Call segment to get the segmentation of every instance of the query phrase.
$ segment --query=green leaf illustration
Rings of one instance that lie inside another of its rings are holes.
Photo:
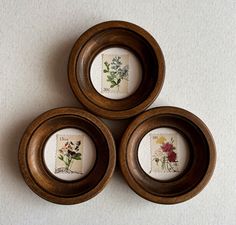
[[[59,158],[59,159],[63,161],[63,155],[61,155],[57,157]]]
[[[114,78],[108,75],[107,77],[107,81],[112,81],[113,79]]]
[[[73,159],[77,160],[81,160],[81,153],[77,153],[74,157],[73,155]]]
[[[107,60],[106,62],[104,62],[105,67],[106,65],[106,71],[109,72],[109,68],[110,64],[108,64]]]

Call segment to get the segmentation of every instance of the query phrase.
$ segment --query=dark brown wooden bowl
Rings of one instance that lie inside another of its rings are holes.
[[[109,21],[94,26],[81,35],[75,44],[71,52],[68,64],[68,72],[69,82],[74,94],[81,103],[89,110],[99,116],[110,119],[125,119],[137,115],[147,108],[157,97],[162,87],[164,80],[165,66],[163,54],[158,44],[152,36],[146,31],[140,27],[131,23],[120,21]],[[128,50],[138,57],[142,67],[142,79],[141,83],[134,93],[125,98],[117,100],[107,98],[98,93],[95,89],[91,81],[90,74],[90,67],[96,55],[102,51],[112,47],[120,47]]]
[[[185,201],[196,195],[205,187],[212,175],[215,166],[216,158],[216,152],[213,138],[210,132],[204,123],[197,117],[193,114],[183,109],[172,107],[159,107],[147,111],[138,116],[128,127],[124,134],[120,145],[119,154],[120,168],[128,184],[137,194],[146,199],[153,202],[165,204],[173,204]],[[160,128],[162,127],[166,127],[174,129],[183,134],[189,143],[190,157],[189,164],[181,175],[172,180],[162,181],[154,179],[145,173],[138,162],[138,147],[141,140],[148,132],[156,128]]]
[[[28,186],[39,196],[49,201],[60,204],[74,204],[83,202],[97,195],[105,186],[111,177],[114,171],[116,158],[115,149],[115,144],[111,133],[101,120],[86,111],[76,108],[57,108],[44,113],[34,120],[26,130],[22,138],[19,148],[19,164],[21,172]],[[72,181],[66,181],[58,179],[49,172],[44,163],[43,156],[44,146],[48,138],[55,132],[64,128],[76,128],[81,130],[88,134],[95,144],[96,150],[96,161],[94,166],[87,176],[78,180]]]

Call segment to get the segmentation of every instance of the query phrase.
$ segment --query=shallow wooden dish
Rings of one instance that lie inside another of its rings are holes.
[[[173,204],[185,201],[196,195],[205,187],[212,175],[215,166],[216,158],[216,153],[214,141],[210,132],[204,123],[197,117],[191,113],[183,109],[172,107],[159,107],[147,111],[140,115],[129,125],[122,138],[120,146],[119,158],[121,170],[128,184],[137,194],[146,199],[153,202],[165,204]],[[189,143],[190,157],[188,165],[181,175],[173,179],[165,181],[156,180],[149,176],[142,169],[138,160],[138,147],[142,138],[150,131],[161,127],[168,127],[174,129],[183,134]]]
[[[95,196],[102,190],[109,180],[114,170],[116,157],[115,154],[115,144],[111,133],[107,127],[101,121],[91,114],[83,110],[76,108],[58,108],[46,112],[41,115],[32,122],[23,135],[19,148],[19,166],[26,183],[37,195],[49,201],[60,204],[74,204],[83,202]],[[58,179],[49,172],[46,167],[43,158],[44,145],[48,138],[55,132],[65,128],[74,128],[82,130],[90,136],[94,143],[96,148],[96,161],[91,171],[83,178],[73,181],[66,181]]]
[[[164,80],[165,66],[163,54],[158,44],[152,36],[146,31],[140,27],[131,23],[120,21],[109,21],[94,26],[81,35],[79,39],[76,42],[71,52],[68,64],[68,73],[70,85],[75,95],[82,104],[89,110],[99,116],[110,119],[125,119],[137,115],[149,106],[157,97],[162,87]],[[128,50],[137,56],[141,64],[142,70],[142,79],[140,84],[134,93],[125,98],[117,100],[107,98],[98,93],[91,82],[90,69],[92,63],[95,56],[105,49],[111,48],[114,47],[119,47]]]

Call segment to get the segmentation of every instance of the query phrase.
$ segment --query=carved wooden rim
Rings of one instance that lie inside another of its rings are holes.
[[[115,148],[115,144],[111,133],[104,123],[93,115],[81,109],[75,108],[58,108],[47,111],[34,120],[26,130],[21,140],[18,157],[21,172],[28,186],[39,196],[49,201],[60,204],[74,204],[83,202],[97,195],[105,186],[111,177],[114,171],[116,159]],[[65,128],[75,128],[80,129],[87,133],[92,139],[96,147],[96,161],[92,170],[83,178],[73,181],[66,181],[58,179],[49,172],[44,164],[43,155],[44,145],[48,138],[55,132]]]
[[[193,114],[183,109],[172,107],[159,107],[148,110],[137,117],[127,128],[122,138],[119,151],[120,168],[128,184],[137,194],[146,199],[157,203],[168,204],[173,204],[185,201],[195,196],[206,186],[212,175],[215,167],[216,157],[216,151],[213,138],[207,126],[197,117]],[[181,176],[167,181],[159,181],[152,178],[143,171],[138,161],[137,153],[139,144],[144,135],[153,129],[158,128],[159,127],[167,127],[179,130],[184,134],[191,146],[190,164]]]
[[[81,35],[73,47],[69,58],[68,67],[68,74],[69,82],[74,94],[81,103],[89,110],[99,116],[110,119],[123,119],[131,117],[140,113],[148,107],[157,97],[162,87],[164,80],[165,66],[163,54],[158,44],[152,36],[146,31],[140,27],[131,23],[120,21],[108,21],[94,26]],[[134,93],[123,99],[115,100],[107,98],[99,94],[95,89],[90,78],[90,68],[94,58],[100,51],[111,47],[121,47],[129,50],[135,54],[140,61],[142,66],[142,80],[140,85]]]

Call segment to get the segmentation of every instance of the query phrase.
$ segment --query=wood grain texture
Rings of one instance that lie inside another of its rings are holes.
[[[73,47],[69,58],[68,67],[68,74],[70,85],[75,95],[82,104],[90,111],[102,117],[110,119],[125,119],[137,115],[148,107],[157,97],[162,87],[164,80],[165,66],[164,57],[158,44],[154,38],[146,31],[140,27],[131,23],[120,21],[107,21],[94,26],[81,35]],[[118,100],[113,100],[100,95],[94,88],[90,78],[90,68],[94,58],[99,52],[112,47],[120,47],[128,50],[135,54],[141,63],[142,69],[142,79],[141,83],[135,92],[126,98]]]
[[[216,158],[216,152],[213,138],[210,132],[204,123],[197,117],[193,114],[183,109],[172,107],[159,107],[147,111],[140,115],[129,125],[122,138],[119,151],[119,160],[122,173],[130,187],[138,194],[145,199],[158,203],[167,204],[173,204],[185,201],[195,196],[205,187],[212,175],[215,166]],[[165,181],[161,181],[153,179],[143,171],[138,161],[138,147],[141,140],[149,131],[161,127],[166,127],[174,129],[182,134],[189,143],[190,159],[186,168],[178,177]]]
[[[21,172],[28,186],[37,194],[41,197],[49,201],[60,204],[74,204],[83,202],[97,195],[105,186],[111,177],[114,171],[116,159],[115,148],[115,144],[111,133],[107,127],[97,118],[91,114],[83,110],[76,108],[57,108],[46,112],[34,120],[26,130],[21,140],[18,157]],[[66,128],[75,128],[80,129],[87,133],[92,139],[96,147],[96,161],[94,167],[86,176],[78,180],[72,181],[64,181],[53,176],[47,169],[44,162],[43,157],[44,146],[48,138],[57,131]]]

